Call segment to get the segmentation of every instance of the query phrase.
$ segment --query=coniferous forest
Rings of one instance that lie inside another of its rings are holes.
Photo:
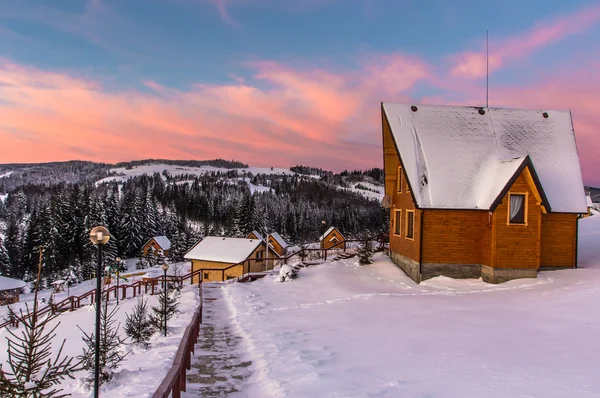
[[[45,246],[43,271],[44,284],[72,273],[79,279],[89,278],[96,262],[96,249],[89,240],[89,231],[96,225],[106,225],[112,236],[104,251],[106,261],[112,261],[117,257],[130,258],[139,256],[142,245],[152,236],[165,235],[172,241],[171,260],[180,262],[185,254],[202,236],[213,235],[242,237],[254,229],[260,232],[277,231],[292,245],[317,241],[322,231],[322,221],[339,228],[348,237],[361,237],[387,230],[388,216],[379,203],[346,189],[350,182],[362,181],[382,185],[383,174],[381,169],[335,173],[301,165],[292,168],[296,175],[254,174],[232,169],[248,167],[242,163],[219,160],[213,161],[169,161],[175,164],[191,166],[210,165],[227,169],[202,175],[171,175],[167,172],[132,177],[123,182],[96,182],[111,175],[111,165],[88,162],[70,162],[34,165],[0,165],[0,194],[8,194],[4,201],[0,201],[0,259],[0,274],[29,281],[36,275],[39,245]],[[137,161],[117,165],[126,169],[147,162],[167,163],[163,161]],[[269,187],[251,192],[250,186]]]

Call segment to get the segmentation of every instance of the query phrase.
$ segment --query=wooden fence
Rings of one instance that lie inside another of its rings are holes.
[[[192,320],[185,331],[176,353],[172,366],[152,397],[155,398],[168,398],[172,393],[172,398],[180,398],[182,391],[186,392],[186,371],[191,368],[191,356],[194,352],[195,344],[197,343],[201,322],[202,324],[203,297],[201,285],[200,286],[200,304],[193,315]]]

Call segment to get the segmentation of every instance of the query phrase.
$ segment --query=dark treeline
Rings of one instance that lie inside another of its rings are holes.
[[[340,175],[325,175],[320,178],[302,176],[256,175],[231,170],[225,173],[212,173],[201,176],[186,176],[189,181],[182,181],[180,176],[172,177],[167,173],[132,178],[120,186],[115,182],[96,185],[92,182],[41,184],[32,183],[23,185],[11,191],[4,202],[0,201],[0,223],[4,224],[4,240],[0,242],[0,274],[31,281],[37,269],[39,245],[45,246],[43,275],[46,283],[72,272],[78,278],[85,279],[89,277],[96,261],[96,250],[89,240],[89,232],[95,225],[104,225],[110,230],[112,237],[105,249],[106,261],[112,261],[118,256],[130,258],[139,256],[142,245],[152,236],[165,235],[172,241],[171,256],[173,261],[181,261],[185,253],[203,236],[212,235],[243,237],[254,229],[262,233],[277,231],[290,243],[299,244],[317,241],[322,229],[322,220],[337,227],[349,237],[360,237],[377,233],[387,229],[387,214],[378,203],[346,190],[340,190],[336,182],[345,182]],[[251,192],[248,184],[239,178],[244,176],[251,184],[270,188]],[[366,175],[365,181],[373,182],[374,178]]]

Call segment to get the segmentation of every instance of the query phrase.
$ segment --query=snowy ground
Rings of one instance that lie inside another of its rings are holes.
[[[385,188],[382,186],[375,185],[371,183],[365,182],[361,182],[352,185],[351,191],[358,193],[362,195],[366,198],[376,200],[380,202],[383,198],[385,194]],[[363,189],[359,187],[362,186],[369,189]]]
[[[199,305],[199,296],[197,287],[187,285],[182,291],[179,308],[180,312],[168,323],[168,337],[163,337],[159,332],[154,336],[149,351],[127,345],[123,349],[133,351],[123,362],[115,377],[102,391],[103,396],[118,397],[147,397],[152,395],[170,368],[182,336],[190,321],[191,315]],[[64,354],[74,356],[81,354],[84,344],[81,339],[82,333],[77,326],[89,333],[93,332],[95,318],[95,307],[87,305],[75,311],[64,313],[57,318],[60,323],[57,329],[57,337],[53,346],[54,351],[58,349],[62,339],[66,339]],[[90,392],[81,380],[87,374],[83,371],[76,374],[78,380],[66,380],[61,387],[74,397],[90,397]],[[117,318],[120,323],[122,338],[126,337],[122,329],[125,322],[126,314],[130,312],[137,302],[137,297],[120,300]],[[0,363],[5,363],[7,359],[7,329],[3,327],[0,331]],[[95,287],[95,280],[71,286],[71,295],[84,293]],[[33,302],[33,294],[21,295],[22,300],[16,308],[22,307],[26,301],[31,306]],[[143,270],[148,277],[162,275],[162,270],[155,268]],[[148,299],[148,309],[157,305],[156,297],[146,294],[142,296]],[[41,291],[39,297],[48,297],[51,291]],[[58,301],[66,296],[66,292],[57,295]],[[111,297],[110,308],[116,305],[115,299]],[[184,271],[189,269],[189,264],[185,264]],[[7,307],[0,307],[4,312]],[[133,263],[135,259],[128,260]],[[173,265],[169,271],[174,270]]]
[[[301,270],[300,278],[290,283],[277,283],[271,275],[252,283],[224,285],[219,291],[214,305],[219,302],[221,318],[212,321],[230,329],[241,340],[236,349],[239,357],[251,362],[252,375],[238,382],[232,397],[571,397],[600,397],[600,380],[597,376],[600,328],[598,313],[600,299],[600,216],[580,220],[580,269],[540,273],[537,279],[518,280],[498,285],[485,284],[480,280],[455,280],[439,277],[418,285],[411,281],[382,254],[377,255],[374,265],[358,267],[355,259],[320,265]]]

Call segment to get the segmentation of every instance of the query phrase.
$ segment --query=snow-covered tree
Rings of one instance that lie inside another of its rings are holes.
[[[362,243],[361,241],[358,251],[359,264],[364,265],[373,264],[373,250],[372,243],[370,239],[365,239]]]
[[[155,330],[159,330],[164,331],[165,319],[166,316],[167,323],[176,314],[179,303],[180,292],[176,289],[171,290],[162,291],[157,295],[158,305],[152,307],[152,313],[150,316],[150,320]],[[166,296],[166,302],[165,299],[165,294]]]
[[[10,307],[8,309],[10,318],[19,320],[22,325],[19,334],[9,328],[7,337],[8,365],[9,370],[5,370],[0,363],[0,396],[7,397],[36,398],[62,397],[69,394],[62,394],[62,389],[57,386],[67,378],[74,379],[74,374],[79,368],[80,362],[76,361],[72,357],[61,355],[66,339],[63,340],[54,357],[52,344],[56,336],[56,330],[60,323],[52,324],[59,313],[49,313],[40,318],[37,314],[38,310],[37,289],[35,289],[33,311],[26,303],[26,309],[18,314]]]
[[[107,301],[104,301],[101,306],[100,339],[100,385],[104,384],[110,381],[122,361],[129,353],[124,348],[125,341],[120,338],[119,333],[120,324],[117,324],[115,317],[118,307],[116,306],[109,310]],[[92,383],[94,379],[95,369],[95,333],[88,334],[80,328],[84,334],[83,339],[86,346],[78,359],[82,361],[82,367],[88,372],[89,376],[85,381]]]
[[[127,314],[124,330],[133,343],[138,344],[146,348],[150,345],[149,340],[154,333],[155,329],[150,319],[147,306],[147,302],[144,298],[140,298],[138,301],[131,314]]]

